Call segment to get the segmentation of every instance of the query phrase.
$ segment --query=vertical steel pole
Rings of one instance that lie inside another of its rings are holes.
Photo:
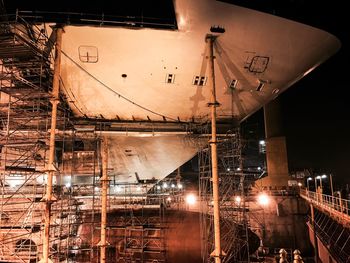
[[[221,255],[222,257],[221,249],[220,226],[219,196],[219,186],[218,171],[217,148],[216,120],[216,108],[218,104],[216,100],[215,75],[214,68],[214,63],[213,44],[215,40],[214,36],[208,35],[206,39],[208,45],[209,53],[209,63],[210,77],[209,77],[211,92],[211,99],[209,105],[211,108],[211,139],[210,144],[211,148],[212,170],[213,197],[214,219],[214,239],[215,249],[212,254],[215,259],[215,263],[221,263]]]
[[[62,37],[63,29],[59,27],[55,29],[56,31],[56,37],[55,54],[54,69],[53,84],[52,97],[50,101],[52,105],[51,122],[50,134],[49,149],[48,172],[46,191],[44,199],[45,201],[45,220],[43,240],[43,257],[40,262],[43,263],[47,263],[52,262],[49,258],[49,241],[50,231],[51,209],[51,205],[53,201],[52,187],[53,177],[56,169],[54,165],[55,149],[55,136],[57,116],[57,106],[59,102],[59,81],[61,61],[61,51]]]
[[[317,181],[316,177],[314,178],[315,184],[315,189],[316,201],[318,201],[318,192],[317,185]]]
[[[317,192],[317,180],[315,176],[314,180],[315,184],[315,192]]]
[[[333,207],[334,205],[334,194],[333,185],[332,174],[330,174],[330,184],[331,188],[332,202]]]
[[[323,200],[323,187],[322,182],[322,178],[320,175],[320,198],[319,202],[321,202],[322,204]]]
[[[101,193],[101,231],[100,252],[100,263],[105,263],[106,261],[106,235],[107,213],[107,205],[108,177],[107,173],[108,159],[108,142],[106,136],[103,140],[103,145],[102,150],[103,148],[102,157],[102,175],[101,182],[102,186]]]
[[[319,254],[318,249],[318,244],[316,230],[316,226],[314,213],[314,209],[313,204],[310,204],[311,218],[313,230],[314,244],[315,261],[317,263],[319,263],[319,259],[318,254]]]

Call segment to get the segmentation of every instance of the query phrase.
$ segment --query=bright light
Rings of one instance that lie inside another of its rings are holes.
[[[169,203],[171,201],[171,197],[168,197],[167,200]]]
[[[262,169],[259,165],[259,167],[257,167],[257,170],[260,171]]]
[[[70,188],[71,186],[71,177],[70,176],[66,178],[65,182],[65,186],[66,188]]]
[[[227,171],[230,171],[230,168],[227,168]]]
[[[25,178],[22,176],[15,176],[13,177],[9,177],[11,178],[7,179],[7,182],[11,188],[15,188],[21,185],[25,182]]]
[[[11,188],[15,188],[18,184],[18,181],[16,180],[12,180],[8,181],[8,182]]]
[[[321,179],[321,176],[316,176],[316,179]]]
[[[116,185],[115,186],[115,192],[121,192],[121,190],[122,190],[120,186]]]
[[[171,188],[175,188],[175,184],[171,184]]]
[[[259,204],[265,206],[269,204],[270,200],[269,196],[265,193],[260,193],[257,198]]]
[[[235,196],[235,202],[238,204],[240,204],[241,200],[241,197],[239,196]]]
[[[240,171],[241,171],[241,168],[239,167],[235,170]]]
[[[99,187],[95,186],[94,190],[97,191],[99,191]]]
[[[195,195],[193,194],[188,194],[185,199],[187,204],[192,205],[194,205],[196,203],[196,199],[197,199]]]
[[[308,177],[307,180],[310,181],[313,179],[310,177]]]
[[[141,191],[141,187],[139,186],[137,186],[136,190],[139,191]]]
[[[260,140],[259,143],[261,145],[265,145],[266,144],[265,140]]]
[[[168,187],[167,183],[164,182],[163,184],[163,188],[167,188]]]
[[[327,178],[327,175],[324,174],[320,177],[323,178]]]
[[[299,182],[298,185],[300,188],[302,185],[302,183]]]
[[[177,186],[180,190],[181,188],[182,190],[183,186],[182,184],[178,184]]]
[[[48,176],[46,175],[48,174],[44,174],[41,176],[37,177],[37,180],[38,184],[45,185],[47,181]]]
[[[157,187],[157,190],[159,190],[161,189],[161,186],[157,185],[156,189]]]

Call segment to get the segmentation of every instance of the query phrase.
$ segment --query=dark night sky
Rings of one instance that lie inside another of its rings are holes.
[[[281,95],[285,133],[287,140],[288,157],[290,170],[309,168],[322,172],[332,172],[334,181],[338,187],[342,183],[350,183],[350,122],[350,101],[348,96],[349,82],[348,64],[350,60],[349,39],[350,30],[345,19],[350,17],[342,0],[330,1],[321,1],[299,0],[279,1],[261,1],[256,7],[260,10],[301,22],[328,31],[340,39],[342,46],[338,53],[324,63]],[[262,110],[254,117],[262,119]],[[247,0],[244,5],[248,7]]]

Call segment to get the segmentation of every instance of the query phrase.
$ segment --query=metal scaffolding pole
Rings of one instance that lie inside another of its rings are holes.
[[[212,170],[213,199],[214,221],[214,238],[215,248],[211,255],[215,258],[215,263],[221,263],[221,255],[222,257],[221,249],[220,226],[219,196],[219,188],[218,171],[217,148],[216,122],[216,108],[219,104],[216,100],[215,78],[214,65],[213,44],[216,38],[215,36],[211,35],[207,35],[206,40],[208,46],[209,52],[209,62],[210,78],[209,78],[211,90],[211,99],[209,105],[211,108],[211,139],[210,144],[211,148]]]
[[[46,192],[44,197],[45,205],[45,222],[43,240],[43,256],[39,263],[47,263],[52,262],[49,258],[49,243],[50,231],[51,209],[51,205],[54,200],[53,199],[52,188],[53,176],[55,172],[54,158],[55,154],[55,135],[57,116],[57,106],[59,102],[59,82],[61,59],[61,53],[62,35],[63,29],[59,27],[56,30],[57,37],[56,40],[56,45],[54,67],[52,98],[50,101],[52,104],[51,129],[50,130],[49,153],[48,168],[48,176],[47,181]]]
[[[102,176],[101,181],[102,185],[101,198],[101,230],[100,251],[100,263],[105,263],[106,261],[106,246],[107,244],[106,239],[106,235],[107,213],[107,205],[108,177],[107,173],[108,159],[108,142],[106,136],[103,140],[103,145],[102,150],[103,148],[102,157]]]

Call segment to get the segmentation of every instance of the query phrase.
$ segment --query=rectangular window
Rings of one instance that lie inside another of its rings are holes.
[[[167,74],[166,77],[166,83],[170,84],[173,83],[174,83],[175,78],[175,74]]]
[[[238,81],[239,80],[233,79],[230,84],[229,87],[229,88],[234,89],[236,88]]]
[[[207,79],[207,77],[203,76],[194,76],[192,84],[198,86],[202,86],[206,85]]]

